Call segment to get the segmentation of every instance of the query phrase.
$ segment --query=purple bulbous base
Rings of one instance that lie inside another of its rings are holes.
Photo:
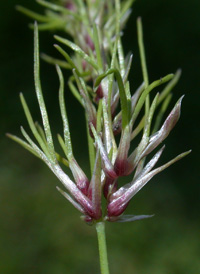
[[[120,197],[117,201],[114,201],[109,204],[108,203],[107,212],[108,219],[113,218],[111,217],[116,217],[120,215],[124,212],[127,207],[129,203],[130,202],[125,202],[121,201]]]

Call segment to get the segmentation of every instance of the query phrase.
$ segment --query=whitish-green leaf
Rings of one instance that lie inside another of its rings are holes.
[[[159,159],[165,147],[163,146],[152,158],[141,171],[134,175],[133,181],[136,182],[134,181],[138,180],[143,177],[152,170],[153,167],[155,166]],[[128,188],[130,188],[133,183],[133,182],[126,184],[120,188],[114,193],[112,195],[110,198],[111,201],[115,199],[116,199],[122,195],[126,192]],[[140,161],[140,158],[136,159],[133,160],[135,161],[131,163],[129,158],[129,163],[133,164],[132,165],[132,169],[133,169],[137,166],[139,161]]]
[[[117,222],[131,222],[139,220],[153,217],[155,215],[124,215],[120,216],[117,220],[114,221]]]
[[[138,193],[154,176],[162,171],[168,167],[173,164],[177,161],[181,159],[190,153],[192,151],[188,151],[179,155],[167,163],[161,166],[146,174],[145,176],[137,177],[130,183],[124,186],[117,191],[119,193],[115,193],[116,198],[112,197],[113,199],[111,203],[109,205],[110,208],[115,208],[119,203],[124,205],[128,203],[132,197]]]
[[[160,130],[154,134],[150,137],[149,142],[147,146],[143,152],[142,155],[147,155],[161,143],[167,137],[178,121],[180,116],[181,106],[181,102],[183,98],[183,95],[178,101],[166,119]]]
[[[67,193],[61,189],[57,186],[56,188],[69,202],[77,209],[83,214],[85,215],[86,212],[85,211],[83,207],[78,203]]]
[[[93,125],[91,123],[91,129],[95,139],[95,141],[100,151],[101,156],[102,160],[103,167],[105,172],[112,178],[114,177],[115,178],[116,176],[116,172],[115,174],[114,168],[105,149],[102,141],[100,137],[98,136],[96,131]]]
[[[75,70],[73,70],[73,74],[74,74],[77,85],[80,93],[84,101],[84,105],[88,118],[89,123],[93,123],[94,126],[96,123],[96,110],[90,99],[88,95],[87,89],[85,83],[83,79],[79,77],[78,76]]]
[[[40,72],[39,53],[39,45],[38,30],[37,23],[35,23],[34,30],[34,76],[36,93],[39,105],[43,123],[45,133],[47,141],[48,146],[48,150],[51,156],[51,159],[55,162],[56,162],[56,158],[54,148],[52,136],[49,123],[48,116],[46,108],[43,97],[41,85],[40,80]]]
[[[108,115],[106,103],[105,98],[102,99],[103,110],[103,114],[104,128],[104,140],[105,148],[108,154],[109,154],[110,151],[112,147],[112,134],[111,129],[112,131],[112,124],[111,126],[110,122],[108,118]]]
[[[101,217],[101,191],[102,193],[101,184],[101,159],[99,151],[99,149],[96,154],[96,158],[94,168],[93,173],[90,184],[89,189],[89,194],[91,197],[93,208],[97,219]]]
[[[165,98],[157,115],[156,116],[155,123],[153,128],[152,133],[153,134],[159,129],[163,116],[165,113],[170,102],[172,98],[172,94],[168,94],[166,98]]]
[[[23,135],[28,142],[31,146],[33,149],[39,156],[49,167],[52,166],[52,162],[51,159],[47,158],[47,157],[40,149],[32,140],[26,132],[22,126],[21,127],[21,131]]]
[[[57,71],[59,78],[60,85],[59,92],[59,101],[61,114],[63,123],[64,134],[65,146],[66,144],[67,157],[69,161],[73,158],[73,153],[71,141],[69,126],[68,120],[65,103],[64,96],[64,80],[62,72],[59,66],[56,66]]]

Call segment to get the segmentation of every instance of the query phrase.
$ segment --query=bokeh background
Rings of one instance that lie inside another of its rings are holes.
[[[143,19],[146,51],[150,81],[182,68],[182,77],[175,89],[171,107],[182,94],[186,95],[183,102],[181,119],[166,142],[167,147],[161,161],[166,161],[185,150],[193,149],[191,154],[152,180],[132,201],[127,212],[134,214],[155,214],[155,218],[131,223],[108,223],[106,229],[111,273],[163,274],[200,274],[200,240],[199,157],[200,149],[199,145],[200,131],[199,127],[200,81],[200,0],[194,0],[150,0],[138,0],[134,3],[132,16],[124,32],[124,41],[126,52],[131,50],[134,54],[134,60],[131,72],[131,86],[134,90],[142,80],[136,36],[136,18],[140,15]],[[34,92],[33,73],[33,33],[27,26],[31,20],[15,11],[15,5],[19,4],[40,11],[34,0],[10,0],[1,2],[0,17],[0,91],[1,95],[0,106],[1,119],[0,132],[0,274],[24,273],[61,274],[88,274],[99,273],[97,241],[94,228],[86,225],[79,219],[79,213],[54,189],[59,183],[44,164],[15,143],[5,137],[6,131],[20,136],[19,126],[23,124],[28,129],[18,95],[22,90],[30,106],[35,120],[40,120],[39,111]],[[85,127],[83,116],[78,104],[68,91],[67,96],[67,105],[75,153],[82,167],[88,174],[87,149],[86,138],[84,137]],[[44,94],[54,134],[63,131],[58,106],[58,80],[54,67],[41,62],[41,75]],[[53,46],[52,33],[46,32],[41,35],[41,51],[53,55],[57,54]]]

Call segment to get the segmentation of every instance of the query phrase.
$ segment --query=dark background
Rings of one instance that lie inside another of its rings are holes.
[[[133,91],[142,80],[136,36],[136,18],[140,15],[143,19],[146,52],[150,82],[179,69],[183,71],[181,79],[175,89],[171,107],[182,94],[186,95],[183,102],[181,119],[165,143],[167,147],[162,159],[167,161],[176,155],[191,148],[194,152],[152,180],[132,201],[127,212],[134,214],[155,214],[154,218],[133,223],[117,224],[119,223],[107,223],[107,238],[111,273],[164,274],[196,274],[200,272],[199,191],[199,139],[200,135],[199,124],[200,76],[200,45],[199,41],[200,31],[200,0],[171,0],[139,0],[134,4],[132,16],[125,30],[123,41],[127,52],[131,50],[135,54],[130,78]],[[0,54],[0,90],[1,94],[0,107],[1,118],[0,145],[0,273],[40,273],[44,274],[65,273],[76,274],[99,273],[97,242],[94,228],[86,226],[79,218],[79,213],[54,189],[59,183],[44,164],[15,143],[5,137],[6,131],[20,136],[19,126],[23,124],[28,129],[18,95],[22,91],[29,103],[34,119],[40,121],[39,111],[34,92],[33,73],[33,33],[27,26],[31,20],[22,15],[15,10],[15,5],[19,4],[40,11],[35,1],[21,0],[11,0],[1,2],[0,17],[0,33],[1,37]],[[83,114],[74,98],[67,92],[67,105],[73,140],[75,155],[88,174],[87,150],[86,139],[83,133],[85,129]],[[54,67],[41,62],[41,75],[44,94],[54,134],[62,131],[57,97],[58,89],[58,80]],[[40,51],[53,55],[57,54],[52,46],[54,41],[49,31],[41,34]]]

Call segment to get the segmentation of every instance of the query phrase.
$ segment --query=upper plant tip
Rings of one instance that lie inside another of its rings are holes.
[[[184,94],[180,97],[180,101],[182,101],[185,96],[185,94]]]
[[[164,77],[166,79],[167,79],[167,81],[171,80],[174,76],[176,74],[173,73],[168,74],[167,76],[163,77],[160,77],[160,81],[162,82]]]
[[[58,74],[61,74],[62,73],[61,70],[60,66],[57,64],[55,64],[56,70]]]

